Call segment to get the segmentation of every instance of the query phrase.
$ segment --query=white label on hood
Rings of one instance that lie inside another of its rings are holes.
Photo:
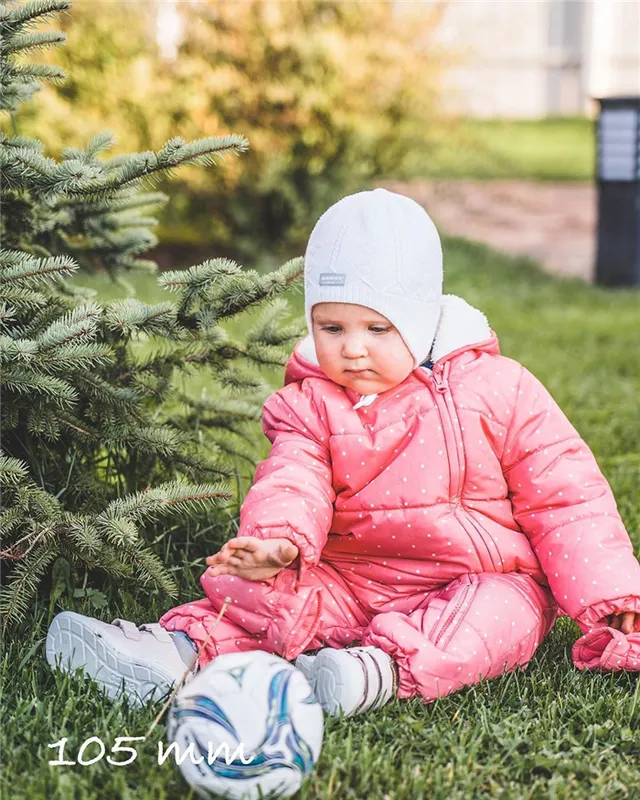
[[[319,286],[344,286],[346,279],[346,274],[330,273],[321,273],[319,276]]]

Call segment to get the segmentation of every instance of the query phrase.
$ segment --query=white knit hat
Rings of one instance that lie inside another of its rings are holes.
[[[311,311],[314,304],[324,302],[343,302],[366,306],[385,316],[398,330],[415,361],[414,368],[420,365],[430,353],[440,315],[443,277],[441,243],[436,227],[422,206],[406,196],[380,188],[346,196],[328,209],[318,220],[310,236],[305,253],[305,314],[309,331],[313,335]]]

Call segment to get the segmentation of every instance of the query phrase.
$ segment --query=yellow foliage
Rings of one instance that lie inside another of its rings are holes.
[[[20,133],[39,137],[53,156],[68,145],[81,146],[99,130],[111,129],[119,140],[113,154],[159,148],[174,135],[190,139],[235,133],[247,136],[251,149],[240,158],[227,159],[214,170],[186,168],[171,179],[171,193],[184,192],[183,201],[170,203],[165,212],[163,236],[171,235],[170,228],[192,225],[203,242],[216,230],[216,243],[250,252],[252,236],[256,247],[301,243],[311,220],[340,195],[383,177],[401,177],[406,158],[417,149],[426,150],[438,136],[440,56],[433,38],[443,3],[395,3],[388,0],[203,0],[179,5],[184,31],[176,61],[163,61],[154,42],[156,5],[146,0],[117,4],[95,0],[77,0],[64,24],[68,45],[41,58],[61,65],[69,76],[66,85],[46,88],[19,120]]]

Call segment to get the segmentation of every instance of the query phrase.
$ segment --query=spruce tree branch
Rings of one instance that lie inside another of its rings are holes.
[[[24,258],[18,259],[5,258],[6,251],[0,251],[0,280],[24,283],[28,285],[36,284],[45,278],[64,277],[71,275],[78,269],[78,264],[70,257],[66,255],[55,256],[48,258],[33,258],[17,251],[13,251]]]
[[[0,43],[0,51],[3,55],[10,54],[14,54],[28,49],[43,50],[47,47],[64,44],[67,39],[66,34],[60,31],[35,31],[28,34],[18,34],[13,36],[3,37]]]
[[[96,436],[92,432],[82,428],[78,425],[71,423],[67,418],[63,417],[56,417],[56,420],[60,423],[84,435],[91,436]]]
[[[119,188],[152,176],[156,173],[163,173],[178,166],[190,164],[203,164],[209,166],[216,166],[215,156],[223,156],[228,153],[239,154],[248,149],[249,143],[245,137],[235,134],[222,137],[209,137],[186,144],[180,139],[173,139],[166,143],[157,154],[147,151],[120,159],[116,169],[112,169],[113,165],[109,162],[104,162],[108,170],[106,179],[93,191],[85,193],[90,195],[115,187]],[[181,143],[177,146],[172,146],[177,142]]]
[[[39,22],[44,18],[52,15],[57,16],[61,13],[67,12],[71,7],[69,0],[29,0],[31,1],[18,6],[15,2],[7,3],[0,11],[0,34],[4,37],[11,37],[15,31],[21,27],[28,28]]]
[[[40,82],[45,79],[55,83],[63,82],[66,78],[64,71],[58,67],[44,64],[27,64],[23,65],[13,65],[3,70],[2,79],[2,83],[8,84],[14,81],[19,82]]]
[[[2,635],[4,635],[9,624],[14,621],[14,611],[16,619],[24,617],[27,607],[28,600],[36,594],[38,586],[38,579],[42,577],[46,569],[56,556],[55,549],[42,545],[32,553],[31,558],[22,558],[14,570],[8,586],[4,584],[0,589],[0,596],[4,599],[9,594],[8,603],[2,603],[3,620],[2,627]]]

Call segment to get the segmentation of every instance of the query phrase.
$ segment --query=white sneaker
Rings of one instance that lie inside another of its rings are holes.
[[[348,717],[369,710],[377,710],[396,695],[398,681],[397,668],[390,656],[381,649],[373,646],[340,649],[324,648],[315,655],[299,655],[294,665],[304,673],[322,707],[329,715]]]
[[[82,667],[85,673],[97,681],[111,700],[116,699],[122,690],[136,706],[162,697],[180,680],[187,669],[170,634],[157,623],[144,624],[138,627],[132,622],[117,618],[110,624],[70,611],[65,611],[56,615],[51,623],[46,640],[46,658],[51,667],[69,671]],[[193,677],[196,671],[188,674],[185,683]]]

